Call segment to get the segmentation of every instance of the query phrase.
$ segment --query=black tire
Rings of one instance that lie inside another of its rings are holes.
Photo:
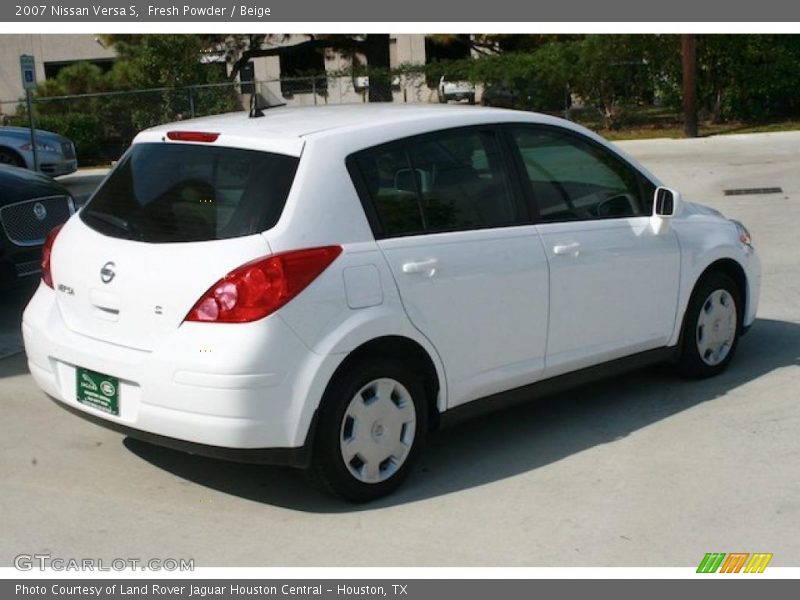
[[[6,148],[0,148],[0,164],[2,164],[19,167],[25,168],[26,165],[22,158],[15,152]]]
[[[335,377],[326,391],[319,412],[312,461],[308,474],[313,483],[327,492],[353,502],[365,502],[387,495],[396,489],[409,474],[424,445],[428,427],[427,400],[423,383],[419,375],[398,359],[380,357],[355,365]],[[374,483],[366,483],[360,480],[351,472],[352,464],[348,465],[343,457],[340,440],[346,430],[345,419],[348,408],[360,390],[376,380],[387,378],[399,383],[409,393],[416,419],[413,438],[410,443],[408,453],[399,468],[384,480]]]
[[[742,292],[734,280],[723,272],[713,271],[703,277],[696,285],[689,302],[685,316],[681,338],[681,351],[678,363],[679,370],[684,374],[690,377],[699,379],[714,376],[726,370],[734,356],[741,333],[743,312],[743,299]],[[698,331],[701,312],[707,309],[709,298],[717,291],[724,291],[734,300],[736,320],[734,334],[726,354],[721,361],[711,364],[701,355],[698,340],[701,335]]]

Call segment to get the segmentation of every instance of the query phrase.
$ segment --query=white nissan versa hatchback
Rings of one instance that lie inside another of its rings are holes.
[[[570,122],[536,114],[476,107],[359,105],[271,109],[262,116],[236,113],[161,126],[142,132],[86,205],[47,240],[42,261],[42,282],[24,313],[23,332],[30,370],[39,386],[71,412],[136,438],[192,453],[245,461],[304,467],[329,490],[350,500],[366,500],[389,493],[408,473],[430,430],[444,423],[602,375],[670,359],[698,378],[719,373],[731,362],[739,337],[756,318],[761,269],[746,228],[713,210],[689,203],[602,138]]]

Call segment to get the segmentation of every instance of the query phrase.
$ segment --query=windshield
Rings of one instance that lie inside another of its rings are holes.
[[[82,220],[93,229],[107,235],[149,242],[183,242],[216,240],[249,235],[267,230],[274,226],[281,214],[293,181],[299,159],[279,154],[231,148],[188,144],[144,143],[134,145],[124,156],[81,213]]]

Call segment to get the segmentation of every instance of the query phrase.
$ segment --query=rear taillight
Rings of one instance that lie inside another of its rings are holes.
[[[214,284],[198,301],[187,315],[185,321],[238,323],[254,321],[263,318],[277,310],[294,298],[325,270],[343,250],[338,245],[287,252],[256,260],[239,267]]]
[[[41,273],[42,281],[48,286],[52,288],[54,287],[52,279],[51,266],[51,257],[53,245],[55,240],[63,225],[59,225],[50,231],[45,240],[41,254]]]

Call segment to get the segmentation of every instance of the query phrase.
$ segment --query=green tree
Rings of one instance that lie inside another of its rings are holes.
[[[797,90],[800,83],[800,36],[792,35],[698,35],[698,85],[701,104],[714,122],[732,119],[758,120],[797,114],[800,107],[797,97]]]
[[[353,74],[365,75],[369,77],[369,101],[374,102],[392,101],[390,55],[390,36],[386,34],[330,34],[318,35],[308,34],[306,40],[293,44],[283,44],[289,36],[263,35],[232,35],[222,36],[214,42],[220,47],[224,47],[232,67],[229,75],[229,79],[235,79],[247,63],[254,58],[272,56],[280,56],[312,50],[323,53],[333,51],[355,59]],[[367,65],[359,66],[357,56],[363,55]]]
[[[652,104],[662,82],[663,64],[672,51],[677,51],[677,38],[673,36],[647,35],[588,35],[585,39],[575,42],[572,52],[575,60],[569,67],[572,73],[571,88],[584,102],[599,111],[607,127],[614,129],[622,125],[627,108],[643,104]]]
[[[225,65],[204,60],[213,42],[211,36],[193,35],[104,35],[104,42],[114,48],[118,56],[109,72],[89,63],[81,62],[63,68],[54,79],[44,81],[37,89],[37,107],[39,126],[62,133],[75,141],[79,157],[83,163],[117,158],[138,131],[157,124],[207,114],[212,114],[242,109],[236,90],[227,82]],[[223,86],[201,87],[206,84],[219,84]]]
[[[129,97],[121,101],[120,110],[126,106],[132,112],[134,128],[140,129],[160,123],[195,115],[225,112],[240,108],[237,96],[232,86],[192,89],[192,87],[226,82],[225,65],[203,60],[213,48],[214,41],[213,36],[176,34],[156,35],[105,35],[106,42],[113,47],[119,57],[108,76],[109,81],[115,90],[135,89],[168,88],[162,92],[137,95],[134,102]]]

